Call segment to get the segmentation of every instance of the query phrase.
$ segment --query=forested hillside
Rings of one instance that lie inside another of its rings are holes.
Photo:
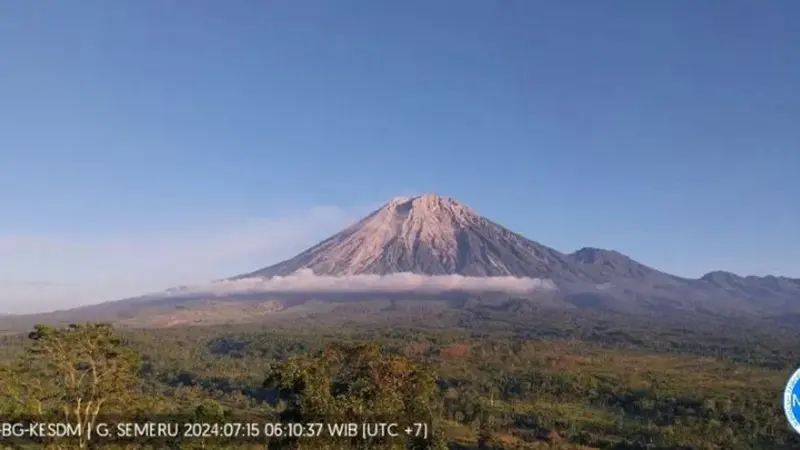
[[[138,439],[17,439],[14,448],[164,448],[364,448],[677,449],[800,449],[800,439],[789,430],[780,407],[783,385],[797,362],[797,336],[768,330],[711,328],[658,328],[647,322],[601,320],[590,323],[574,316],[547,317],[548,327],[524,327],[495,322],[443,331],[418,325],[378,323],[319,328],[244,326],[179,328],[141,331],[117,330],[100,324],[55,329],[40,327],[28,335],[4,337],[0,405],[5,420],[67,421],[71,423],[156,422],[256,423],[281,422],[319,423],[362,422],[424,423],[430,427],[429,435],[379,439],[308,437],[295,439],[254,437]]]

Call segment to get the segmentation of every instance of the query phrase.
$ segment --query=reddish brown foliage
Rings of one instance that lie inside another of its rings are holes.
[[[453,344],[442,347],[440,350],[440,358],[462,358],[466,356],[469,350],[469,346],[466,344]]]

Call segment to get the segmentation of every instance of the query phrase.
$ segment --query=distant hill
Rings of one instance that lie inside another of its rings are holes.
[[[399,299],[424,298],[431,302],[431,295],[378,290],[324,292],[310,288],[318,278],[298,278],[291,290],[238,291],[227,294],[218,287],[253,285],[274,280],[284,283],[301,270],[328,281],[359,279],[364,276],[390,276],[403,273],[416,274],[417,278],[458,275],[475,280],[492,280],[502,277],[545,280],[557,288],[553,292],[535,291],[506,295],[518,299],[513,302],[485,304],[478,292],[459,292],[459,288],[453,288],[447,298],[462,297],[460,301],[447,304],[453,308],[478,308],[512,304],[515,312],[530,310],[519,301],[559,308],[603,310],[633,314],[708,315],[727,317],[754,316],[785,321],[792,317],[800,317],[800,278],[740,276],[725,272],[712,272],[698,279],[687,279],[659,271],[616,251],[586,247],[568,255],[517,234],[488,219],[456,200],[431,194],[416,197],[394,199],[355,224],[288,260],[242,275],[223,280],[208,291],[192,291],[181,288],[137,298],[44,315],[0,318],[0,331],[8,323],[26,323],[40,319],[50,321],[108,317],[137,324],[193,323],[226,320],[255,320],[299,310],[324,318],[331,308],[320,304],[331,301],[388,301],[395,306]],[[243,300],[262,302],[260,307],[242,305]],[[301,292],[307,280],[310,292]],[[228,305],[237,311],[225,311],[226,300]],[[151,316],[159,320],[148,321]]]

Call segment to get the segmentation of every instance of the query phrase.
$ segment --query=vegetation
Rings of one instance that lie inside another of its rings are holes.
[[[796,365],[800,342],[792,332],[739,325],[737,331],[722,324],[704,327],[596,317],[591,322],[573,314],[558,314],[541,323],[491,319],[449,327],[445,332],[420,318],[411,323],[351,323],[346,327],[278,327],[248,326],[190,327],[141,331],[117,330],[105,325],[81,325],[55,329],[39,326],[28,336],[4,336],[0,382],[0,412],[6,421],[62,422],[90,428],[100,423],[140,422],[257,424],[258,435],[232,437],[164,437],[156,439],[88,436],[5,440],[19,448],[261,448],[346,449],[354,448],[555,449],[680,449],[727,450],[800,448],[800,438],[787,428],[780,404],[783,385]],[[327,430],[302,429],[306,437],[264,436],[264,425],[271,422],[314,424],[395,422],[404,425],[416,423],[430,427],[426,436],[401,433],[399,437],[331,437]]]

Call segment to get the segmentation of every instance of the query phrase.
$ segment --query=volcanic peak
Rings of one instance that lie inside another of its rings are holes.
[[[413,254],[415,248],[422,245],[431,250],[436,259],[453,259],[457,250],[456,234],[458,230],[478,222],[481,218],[475,212],[455,200],[432,194],[425,194],[407,199],[395,199],[356,225],[357,231],[345,244],[350,243],[361,248],[348,248],[347,252],[355,257],[351,261],[351,270],[355,273],[379,259],[383,251],[391,246],[408,254]]]
[[[630,258],[616,251],[592,247],[584,247],[568,255],[582,263],[594,263],[606,261],[628,261]]]
[[[557,267],[567,263],[559,253],[531,242],[482,217],[470,208],[454,199],[429,193],[409,198],[395,198],[354,225],[309,249],[292,259],[247,275],[267,277],[290,274],[301,268],[312,269],[315,274],[339,276],[407,272],[431,275],[455,274],[475,276],[538,276],[537,267]]]

